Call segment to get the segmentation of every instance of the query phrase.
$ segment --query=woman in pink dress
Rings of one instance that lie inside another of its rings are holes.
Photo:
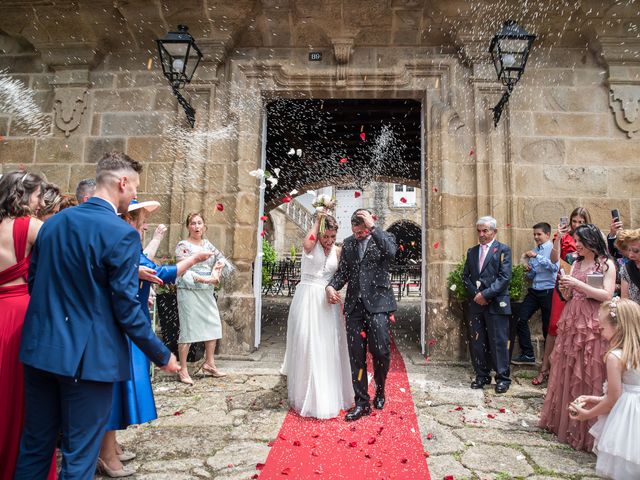
[[[33,216],[42,205],[42,190],[43,180],[39,176],[21,171],[4,174],[0,180],[0,305],[0,377],[0,417],[0,480],[12,480],[18,452],[23,422],[23,370],[18,358],[24,316],[29,302],[29,294],[27,288],[27,279],[31,250],[42,222]],[[55,457],[48,478],[55,479]]]
[[[615,265],[607,252],[603,237],[598,228],[590,223],[577,228],[575,234],[577,261],[572,265],[571,275],[564,275],[559,282],[565,298],[569,297],[558,323],[558,333],[551,359],[551,368],[548,387],[541,416],[540,426],[554,432],[560,441],[567,443],[577,450],[591,451],[593,447],[593,438],[588,432],[594,422],[578,422],[569,415],[568,405],[576,398],[582,395],[601,395],[605,376],[605,367],[602,359],[608,348],[608,342],[601,336],[598,311],[601,303],[611,299],[615,288]]]

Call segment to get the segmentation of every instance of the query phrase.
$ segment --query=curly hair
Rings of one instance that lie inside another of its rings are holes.
[[[204,217],[202,213],[200,212],[192,212],[187,215],[185,223],[185,226],[188,227],[191,221],[194,217],[199,216],[202,220],[206,227],[206,222]]]
[[[585,224],[580,226],[575,230],[574,235],[587,249],[594,253],[594,260],[596,268],[596,271],[602,272],[602,265],[606,266],[607,271],[608,269],[607,260],[611,259],[606,246],[603,236],[599,229],[594,224]],[[584,256],[579,256],[576,260],[580,261],[584,259]]]
[[[626,249],[631,243],[640,242],[640,229],[635,229],[633,230],[622,230],[618,231],[614,244],[617,249],[622,250]]]
[[[63,198],[60,191],[60,188],[56,185],[52,183],[43,183],[42,188],[41,186],[43,192],[42,195],[44,205],[38,212],[38,217],[42,219],[44,217],[51,214],[56,213],[56,210],[60,205]]]
[[[3,175],[0,180],[0,222],[6,218],[14,218],[26,216],[33,216],[37,212],[33,212],[29,206],[30,197],[36,190],[40,189],[40,195],[42,198],[44,181],[42,177],[36,174],[22,171],[15,171]]]
[[[62,199],[61,199],[59,211],[61,211],[67,208],[79,205],[78,201],[75,196],[71,195],[62,195]]]

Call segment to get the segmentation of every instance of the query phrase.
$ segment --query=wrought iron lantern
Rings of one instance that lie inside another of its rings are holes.
[[[494,125],[497,126],[503,109],[508,101],[512,91],[524,72],[525,67],[531,48],[536,36],[529,33],[512,20],[509,20],[504,23],[502,30],[495,35],[492,40],[489,48],[496,71],[499,80],[506,86],[506,90],[497,105],[492,109],[494,113]]]
[[[188,27],[183,25],[178,25],[178,32],[168,32],[163,38],[157,40],[158,49],[160,60],[164,75],[168,80],[174,94],[185,111],[189,124],[193,129],[195,122],[195,110],[179,92],[179,89],[190,83],[194,73],[200,62],[202,55],[193,38],[188,32]]]

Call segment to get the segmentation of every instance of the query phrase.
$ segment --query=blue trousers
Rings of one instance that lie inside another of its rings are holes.
[[[494,369],[496,373],[495,377],[496,383],[501,382],[510,384],[509,352],[508,348],[509,332],[509,315],[491,314],[486,307],[479,311],[470,311],[468,315],[469,333],[470,331],[469,347],[476,378],[486,380],[491,379],[490,370]]]
[[[14,480],[40,480],[47,477],[59,432],[63,434],[62,446],[63,462],[59,480],[91,480],[95,472],[95,468],[111,407],[113,383],[80,380],[72,377],[61,376],[24,365],[25,413],[24,425]]]

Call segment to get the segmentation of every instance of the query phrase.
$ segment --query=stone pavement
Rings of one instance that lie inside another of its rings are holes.
[[[162,374],[156,374],[154,386],[159,416],[157,421],[119,433],[118,438],[125,447],[139,455],[129,464],[137,470],[137,479],[178,480],[196,479],[245,480],[257,474],[256,465],[265,461],[269,451],[269,442],[276,437],[287,411],[286,380],[278,373],[284,352],[287,301],[280,299],[268,303],[264,310],[262,346],[249,360],[218,359],[218,366],[230,375],[224,379],[193,376],[196,384],[190,388]],[[456,479],[500,479],[521,478],[540,480],[564,479],[583,480],[595,478],[595,455],[572,450],[536,427],[543,391],[530,385],[530,379],[535,373],[531,368],[515,370],[513,386],[506,395],[496,395],[491,388],[479,391],[469,389],[472,372],[467,364],[425,360],[417,347],[417,329],[414,321],[394,327],[394,336],[405,361],[431,477],[440,480],[450,474]],[[408,318],[407,312],[419,312],[419,303],[402,300],[398,318]]]

